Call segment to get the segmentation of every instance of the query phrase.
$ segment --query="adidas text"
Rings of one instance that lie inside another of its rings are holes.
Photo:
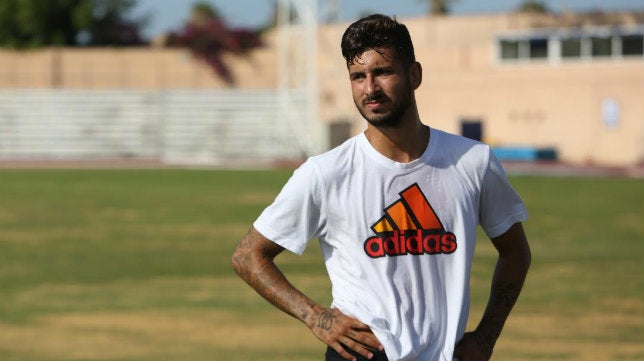
[[[440,230],[430,230],[419,229],[415,230],[380,232],[377,236],[368,238],[364,243],[364,249],[368,256],[375,258],[387,256],[418,255],[427,254],[431,255],[440,254],[452,254],[457,248],[456,236],[453,233]]]

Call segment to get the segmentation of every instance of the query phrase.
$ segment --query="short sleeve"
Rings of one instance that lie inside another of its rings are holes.
[[[253,225],[257,231],[267,238],[292,252],[299,254],[303,253],[309,240],[318,236],[323,228],[325,221],[321,211],[323,189],[320,179],[318,170],[311,160],[308,160],[298,168],[284,186],[272,204],[263,211]]]
[[[498,160],[490,150],[488,166],[485,174],[481,191],[481,200],[479,212],[480,225],[490,238],[494,238],[506,232],[513,224],[527,220],[527,211],[523,202],[519,195],[510,184],[502,167]]]

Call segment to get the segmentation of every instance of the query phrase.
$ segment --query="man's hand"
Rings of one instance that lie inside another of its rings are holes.
[[[481,337],[474,332],[467,332],[456,346],[454,352],[454,357],[461,361],[487,361],[491,359],[492,349],[486,346],[487,345],[478,338]]]
[[[343,345],[368,359],[373,357],[372,350],[383,350],[383,347],[374,335],[370,328],[356,319],[342,314],[339,310],[329,308],[319,307],[311,319],[307,320],[307,324],[316,337],[337,351],[343,357],[348,360],[356,360],[356,358],[345,349]]]

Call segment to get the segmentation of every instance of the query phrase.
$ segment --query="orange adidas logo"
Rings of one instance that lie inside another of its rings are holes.
[[[385,215],[370,227],[378,236],[368,238],[364,244],[364,250],[370,257],[375,258],[390,256],[431,254],[449,254],[454,252],[457,248],[456,236],[452,233],[446,231],[419,186],[415,183],[398,194],[402,197],[385,209]]]

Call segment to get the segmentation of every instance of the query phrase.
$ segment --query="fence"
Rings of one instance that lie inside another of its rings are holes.
[[[227,163],[244,160],[263,160],[299,158],[306,154],[311,145],[307,143],[311,122],[305,119],[307,102],[305,93],[296,91],[258,90],[168,90],[159,91],[99,90],[0,90],[0,160],[81,160],[104,159],[156,159],[169,163],[203,163],[210,164]]]

